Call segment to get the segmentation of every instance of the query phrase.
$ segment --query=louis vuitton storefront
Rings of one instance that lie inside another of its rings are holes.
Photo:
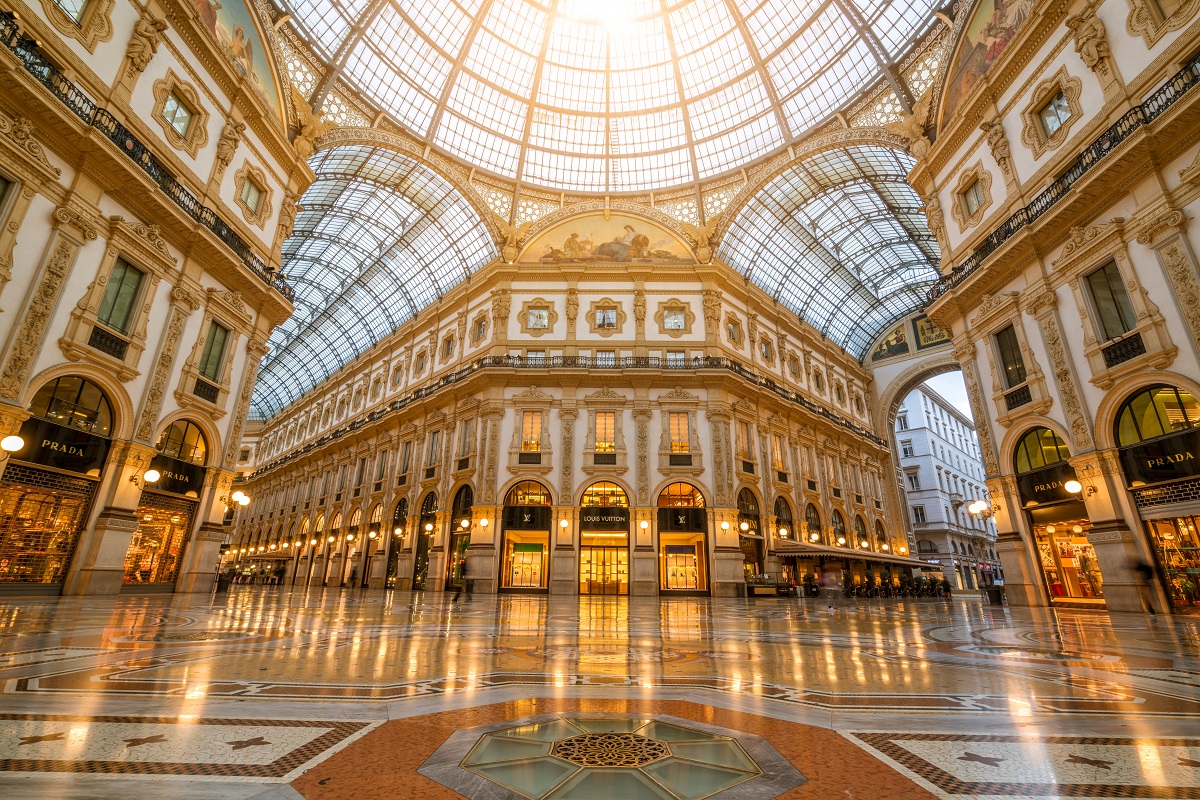
[[[707,536],[708,518],[703,496],[697,488],[687,483],[672,483],[660,493],[658,500],[659,570],[659,588],[661,594],[708,594]]]
[[[552,513],[549,491],[537,481],[522,481],[508,491],[502,513],[501,544],[500,590],[509,592],[544,593],[548,591],[549,548]]]

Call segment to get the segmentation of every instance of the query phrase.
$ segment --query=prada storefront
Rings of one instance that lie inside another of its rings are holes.
[[[581,501],[580,516],[581,547],[580,554],[580,594],[627,595],[629,591],[629,568],[630,564],[628,499],[624,491],[616,484],[601,481],[593,484],[586,489]]]
[[[1158,571],[1175,610],[1200,610],[1200,465],[1200,402],[1190,393],[1176,387],[1160,385],[1144,389],[1127,399],[1118,413],[1115,432],[1126,484],[1134,499],[1156,557]]]
[[[1030,430],[1019,442],[1014,457],[1019,494],[1034,537],[1039,562],[1049,598],[1054,604],[1103,605],[1103,580],[1094,549],[1086,536],[1092,528],[1084,503],[1068,489],[1068,483],[1076,480],[1075,471],[1067,461],[1070,455],[1064,440],[1048,428],[1041,427]]]
[[[499,587],[501,591],[543,593],[548,591],[549,544],[552,521],[551,500],[547,488],[535,481],[523,481],[511,488],[505,499],[501,523],[502,546],[501,551],[502,562]]]
[[[62,377],[49,382],[38,391],[29,409],[32,415],[19,430],[24,446],[12,453],[5,467],[0,488],[0,586],[19,584],[22,592],[29,593],[31,584],[42,584],[48,592],[58,593],[89,515],[92,499],[110,449],[112,414],[110,402],[98,386],[80,377]]]
[[[681,482],[668,485],[659,495],[657,524],[659,540],[659,585],[661,594],[707,594],[709,590],[707,567],[707,537],[708,519],[703,496],[694,486]]]
[[[124,562],[124,591],[173,591],[181,562],[196,516],[199,495],[203,487],[207,454],[207,442],[197,426],[187,420],[177,420],[164,431],[157,445],[159,453],[151,461],[150,470],[159,477],[151,482],[148,477],[137,508],[138,527],[133,534]]]

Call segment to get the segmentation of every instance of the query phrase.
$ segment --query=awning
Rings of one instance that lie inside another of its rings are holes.
[[[824,556],[886,562],[913,567],[923,567],[930,566],[925,562],[917,559],[886,553],[858,550],[847,548],[803,543],[782,539],[776,539],[774,549],[776,554],[782,556]]]

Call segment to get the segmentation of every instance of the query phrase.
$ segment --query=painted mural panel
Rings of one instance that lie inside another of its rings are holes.
[[[1006,48],[1031,12],[1034,0],[981,0],[965,28],[943,94],[940,120],[944,121],[952,116],[957,107]]]
[[[220,2],[213,0],[193,0],[203,23],[214,36],[229,60],[242,75],[246,76],[260,97],[279,119],[283,119],[276,82],[271,69],[267,48],[258,30],[254,16],[242,0],[227,0]]]
[[[908,354],[910,350],[906,323],[899,324],[883,338],[872,355],[872,360],[876,361],[897,356]]]
[[[559,224],[542,233],[525,248],[520,260],[526,263],[639,263],[662,264],[694,263],[694,259],[689,249],[670,232],[648,221],[631,216],[612,214],[607,219],[601,214],[578,217]]]
[[[951,342],[951,338],[948,332],[937,327],[928,316],[923,314],[911,319],[916,339],[916,345],[919,350],[933,347]]]

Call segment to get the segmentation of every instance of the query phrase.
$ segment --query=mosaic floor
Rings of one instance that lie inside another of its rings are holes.
[[[1200,619],[994,608],[971,599],[865,604],[782,598],[740,600],[477,596],[456,605],[444,596],[247,587],[211,602],[207,596],[0,599],[0,797],[123,798],[150,790],[156,798],[294,800],[471,798],[739,800],[831,797],[856,799],[1061,797],[1200,798]]]

